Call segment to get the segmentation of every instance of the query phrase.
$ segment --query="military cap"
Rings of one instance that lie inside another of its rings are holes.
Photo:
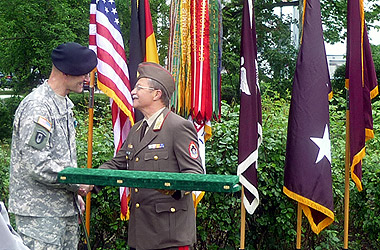
[[[97,57],[94,51],[77,43],[71,42],[61,44],[53,50],[51,55],[52,61],[55,67],[62,72],[68,75],[78,76],[86,74],[92,71],[97,65]]]
[[[169,71],[164,68],[160,65],[152,62],[144,62],[139,64],[138,68],[138,72],[139,74],[137,80],[141,78],[149,78],[155,80],[161,84],[164,88],[166,91],[167,96],[170,98],[172,95],[175,89],[175,85],[173,77]]]

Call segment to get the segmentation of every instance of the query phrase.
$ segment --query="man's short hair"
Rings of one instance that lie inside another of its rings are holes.
[[[149,79],[149,83],[150,87],[151,87],[157,90],[160,90],[162,94],[160,99],[166,107],[169,107],[170,100],[167,94],[167,92],[163,85],[161,84],[157,81],[153,79],[148,78],[146,79]]]

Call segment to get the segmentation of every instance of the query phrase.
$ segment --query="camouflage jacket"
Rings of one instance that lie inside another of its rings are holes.
[[[9,211],[18,215],[27,216],[50,217],[56,216],[61,217],[72,216],[77,213],[74,205],[74,201],[79,185],[70,185],[57,183],[57,173],[67,167],[77,167],[74,119],[72,109],[74,105],[68,97],[62,97],[56,94],[46,82],[40,86],[27,96],[20,104],[16,111],[13,126],[13,132],[12,136],[9,191]]]

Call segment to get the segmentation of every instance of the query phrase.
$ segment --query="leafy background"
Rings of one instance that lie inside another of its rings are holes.
[[[263,142],[259,152],[258,183],[261,203],[253,215],[247,215],[246,226],[246,249],[294,249],[296,234],[296,203],[288,198],[282,193],[289,100],[289,96],[284,98],[275,91],[267,89],[262,95],[263,115]],[[380,249],[380,189],[380,169],[379,165],[380,151],[380,140],[377,136],[367,144],[367,153],[363,166],[363,191],[359,193],[350,181],[350,249]],[[302,235],[302,245],[310,249],[337,249],[343,246],[344,157],[345,137],[345,94],[337,92],[330,105],[330,119],[332,154],[332,169],[335,215],[335,222],[317,236],[312,232],[306,218],[303,216]],[[240,193],[227,194],[221,193],[206,193],[197,210],[197,242],[196,249],[238,249],[240,241]],[[120,206],[118,188],[108,186],[98,194],[93,194],[91,201],[91,243],[94,249],[127,249],[127,222],[121,221],[119,217]],[[206,144],[206,158],[207,172],[214,174],[236,174],[237,162],[237,141],[239,109],[239,104],[229,104],[223,101],[221,121],[213,123],[213,136]],[[108,98],[103,95],[96,95],[95,106],[93,152],[93,167],[97,167],[113,156],[113,137]],[[87,106],[88,94],[71,94],[70,98],[76,103],[75,115],[79,123],[77,130],[78,166],[86,167],[88,122]],[[0,199],[6,203],[8,195],[8,176],[10,152],[10,138],[2,138],[0,150]],[[374,124],[375,134],[380,128],[380,101],[376,99],[373,105]],[[13,99],[13,106],[17,106],[19,99]]]
[[[296,233],[296,204],[282,193],[287,124],[291,87],[298,47],[291,42],[289,27],[293,21],[287,16],[278,17],[272,10],[281,0],[257,0],[255,7],[259,66],[259,75],[263,106],[263,142],[259,152],[259,189],[261,203],[254,215],[247,215],[246,249],[294,249]],[[14,74],[11,89],[16,97],[0,100],[0,199],[6,203],[8,198],[8,187],[11,131],[14,112],[22,97],[48,77],[51,66],[50,51],[61,42],[74,41],[85,45],[88,41],[89,0],[13,0],[0,2],[0,72]],[[220,121],[213,124],[213,137],[206,143],[207,151],[206,160],[208,173],[223,174],[236,174],[237,160],[237,142],[239,103],[240,32],[242,11],[242,0],[223,0],[223,37],[222,116]],[[363,166],[363,192],[358,192],[351,181],[350,186],[351,200],[350,207],[350,249],[380,249],[380,192],[379,188],[380,176],[380,140],[378,134],[380,123],[380,104],[378,96],[373,103],[375,138],[367,143],[367,153]],[[312,232],[305,217],[303,218],[302,245],[308,249],[340,249],[343,245],[344,150],[345,146],[345,118],[344,65],[335,72],[332,83],[335,94],[330,106],[333,187],[335,211],[335,222],[317,236]],[[240,205],[240,194],[207,193],[197,208],[197,229],[198,236],[197,249],[237,249],[239,245]],[[108,187],[92,197],[91,230],[91,242],[95,249],[127,249],[127,223],[119,219],[119,197],[117,188]],[[113,156],[113,139],[108,97],[96,94],[94,125],[93,166],[96,167]],[[331,43],[342,42],[345,38],[346,0],[321,0],[325,40]],[[152,18],[158,44],[160,62],[164,64],[168,50],[169,8],[165,0],[152,0],[151,4]],[[77,130],[78,166],[86,166],[88,117],[87,112],[88,94],[69,95],[76,104],[75,114],[79,124]],[[130,8],[127,0],[116,0],[127,55],[129,55],[129,32]],[[378,20],[380,9],[378,3],[366,11],[366,20],[369,28],[376,28],[372,20]],[[378,78],[380,76],[380,46],[371,46]],[[369,5],[378,0],[366,0]]]

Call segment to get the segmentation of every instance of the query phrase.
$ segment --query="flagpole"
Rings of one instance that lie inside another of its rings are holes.
[[[89,108],[89,121],[88,138],[88,142],[87,163],[87,168],[92,168],[92,155],[93,147],[92,149],[93,139],[93,119],[94,109],[93,111],[94,103],[94,89],[95,75],[95,68],[90,74],[90,87]],[[89,192],[86,197],[86,222],[85,220],[88,236],[90,233],[90,222],[91,196],[91,192]]]
[[[349,124],[349,107],[348,90],[347,93],[347,101],[348,99],[346,114],[346,136],[345,157],[345,193],[344,198],[345,202],[344,207],[344,245],[343,249],[348,249],[348,240],[349,218],[349,199],[350,193],[349,186],[350,164],[350,155]]]
[[[297,202],[297,232],[296,245],[296,249],[301,249],[301,233],[302,217],[302,210],[301,206],[299,202]]]
[[[244,250],[245,248],[245,230],[246,214],[246,210],[244,204],[244,187],[242,184],[241,193],[241,223],[240,240],[240,250]]]

